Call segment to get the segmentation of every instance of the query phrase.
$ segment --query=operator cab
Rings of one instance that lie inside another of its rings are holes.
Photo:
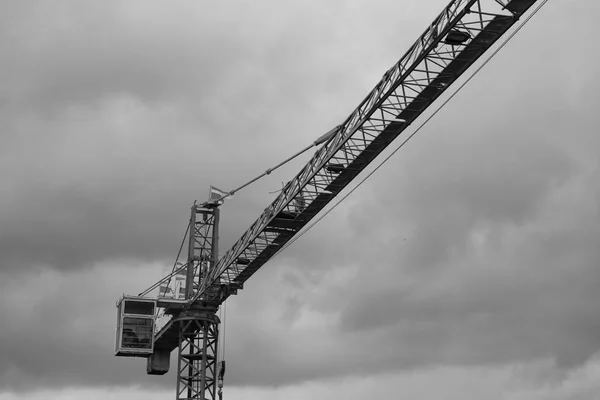
[[[117,303],[117,322],[115,352],[115,356],[136,357],[147,357],[153,353],[156,300],[140,297],[123,295]]]

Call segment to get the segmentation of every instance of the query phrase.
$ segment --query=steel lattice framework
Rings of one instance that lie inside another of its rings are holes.
[[[505,33],[537,0],[457,0],[450,3],[395,65],[390,68],[371,92],[338,128],[336,134],[317,151],[305,167],[284,188],[276,199],[224,255],[201,286],[194,299],[203,298],[221,302],[230,295],[229,287],[238,288],[292,238],[340,192],[379,154],[443,93],[453,82]]]
[[[200,284],[208,279],[211,269],[217,264],[218,254],[218,234],[219,210],[217,206],[209,207],[202,207],[195,205],[191,209],[190,226],[190,234],[188,252],[188,263],[186,283],[186,298],[190,298],[199,291]]]
[[[179,325],[179,333],[180,337],[177,376],[177,400],[188,400],[192,399],[209,400],[216,400],[216,374],[218,339],[218,326],[220,322],[213,310],[194,311],[188,312],[184,315],[177,318],[175,322]]]
[[[156,332],[153,355],[148,358],[148,373],[163,374],[168,370],[168,354],[179,346],[180,352],[178,371],[178,398],[214,398],[215,371],[218,322],[214,313],[227,297],[237,292],[252,275],[291,240],[397,137],[403,133],[410,125],[531,8],[537,0],[452,0],[401,58],[386,73],[354,111],[341,123],[300,172],[287,183],[280,194],[217,263],[218,245],[218,204],[192,208],[187,263],[140,295],[144,296],[182,271],[187,271],[185,299],[158,299],[157,304],[164,314],[175,316]],[[206,310],[206,315],[185,319],[198,310]]]
[[[180,307],[175,309],[161,308],[157,316],[170,318],[165,327],[161,340],[155,340],[154,351],[148,358],[147,370],[149,374],[165,374],[169,367],[169,354],[175,348],[179,346],[177,399],[215,399],[215,368],[217,361],[218,326],[220,322],[215,314],[219,306],[213,302],[197,301],[190,303],[189,309],[182,312],[181,306],[187,303],[198,289],[202,281],[207,278],[218,257],[218,240],[219,210],[216,204],[208,207],[202,207],[194,204],[191,209],[188,239],[188,262],[153,286],[164,283],[177,274],[186,273],[185,303],[173,303],[163,299],[162,301]]]

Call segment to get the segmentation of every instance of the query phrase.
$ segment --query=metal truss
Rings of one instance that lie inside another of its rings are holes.
[[[218,326],[220,321],[213,310],[201,310],[178,318],[180,342],[179,347],[177,377],[177,400],[189,400],[193,399],[210,400],[216,400],[217,372]]]
[[[218,258],[219,210],[217,206],[203,207],[193,204],[191,211],[188,239],[188,258],[186,264],[177,269],[141,294],[140,296],[146,295],[161,285],[169,285],[170,278],[185,274],[185,292],[181,297],[188,300],[188,304],[201,303],[205,305],[210,302],[205,301],[204,296],[191,301],[191,298],[197,294],[201,283],[207,279]],[[180,311],[182,304],[159,296],[157,304],[155,347],[171,351],[178,343],[177,325],[173,322],[173,315]],[[213,293],[207,290],[208,295]]]
[[[217,264],[218,254],[218,231],[219,211],[218,207],[202,207],[194,205],[191,212],[189,240],[188,255],[188,265],[186,283],[186,298],[190,298],[198,292],[201,283],[208,278],[211,268]]]
[[[171,281],[177,276],[186,275],[186,296],[188,287],[191,284],[190,294],[196,294],[202,280],[208,279],[210,269],[216,265],[218,257],[218,240],[219,210],[217,206],[205,207],[195,205],[192,206],[188,239],[188,259],[185,264],[175,263],[179,264],[178,268],[174,268],[172,272],[138,295],[142,297],[149,295],[158,288],[164,286],[170,286]],[[174,298],[180,298],[176,294]],[[159,298],[164,296],[158,295]]]
[[[337,133],[319,149],[295,178],[288,182],[278,197],[224,255],[201,286],[194,299],[201,297],[221,302],[230,294],[229,286],[238,287],[294,236],[425,110],[488,49],[534,4],[537,0],[455,0],[448,5],[395,65],[390,68],[371,92],[339,127]]]

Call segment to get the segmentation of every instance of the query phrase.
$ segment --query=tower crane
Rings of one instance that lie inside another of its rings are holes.
[[[213,190],[209,200],[201,204],[193,203],[187,233],[187,259],[185,263],[175,265],[172,272],[137,296],[123,295],[117,303],[118,316],[115,355],[147,358],[147,374],[162,375],[169,371],[171,351],[178,350],[176,399],[221,399],[225,360],[218,360],[219,320],[217,312],[229,296],[236,294],[253,274],[301,233],[303,229],[389,145],[400,135],[466,71],[502,37],[510,31],[525,14],[528,20],[547,0],[542,0],[536,9],[531,8],[538,0],[451,0],[402,57],[384,73],[382,78],[345,120],[313,143],[317,150],[300,172],[287,183],[276,198],[230,248],[219,258],[219,207],[225,197],[232,195],[241,188],[228,192]]]

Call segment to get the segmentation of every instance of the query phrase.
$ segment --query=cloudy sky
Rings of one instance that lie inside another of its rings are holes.
[[[444,0],[251,1],[37,1],[1,0],[0,39],[0,399],[165,399],[175,395],[175,372],[162,377],[147,377],[144,360],[114,358],[115,302],[123,292],[136,294],[161,277],[176,255],[193,199],[205,199],[209,185],[231,190],[306,145],[343,120],[448,2]],[[407,145],[320,223],[252,277],[242,292],[228,301],[226,323],[226,399],[363,399],[369,397],[407,399],[600,399],[600,151],[597,117],[600,60],[592,49],[600,30],[596,22],[600,4],[594,0],[550,1],[488,65]],[[222,207],[221,249],[228,248],[274,197],[272,193],[300,169],[305,158],[243,191]]]

